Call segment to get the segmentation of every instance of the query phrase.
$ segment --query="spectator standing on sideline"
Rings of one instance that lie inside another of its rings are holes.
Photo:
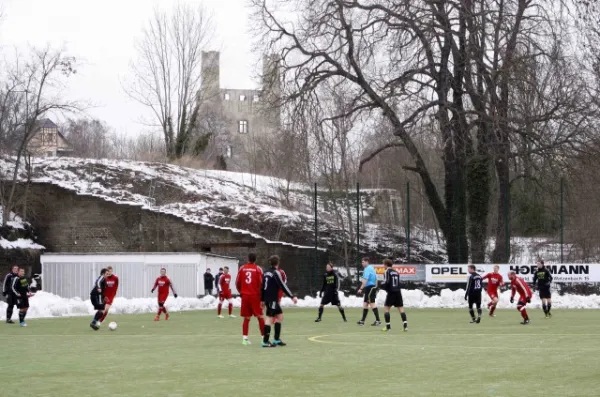
[[[208,268],[207,269],[203,276],[204,276],[204,281],[205,295],[212,295],[213,285],[215,283],[215,279],[213,275],[211,274],[211,270],[212,269]]]

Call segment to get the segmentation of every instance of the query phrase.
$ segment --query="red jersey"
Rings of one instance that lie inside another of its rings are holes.
[[[170,279],[166,276],[159,276],[156,280],[152,289],[153,292],[158,287],[158,298],[159,302],[164,302],[168,298],[169,292],[170,287],[175,295],[176,293],[174,287]]]
[[[112,301],[112,299],[116,296],[119,284],[119,280],[117,276],[113,273],[112,275],[105,278],[105,282],[106,286],[104,292],[105,297]]]
[[[220,292],[226,294],[227,294],[231,293],[231,289],[230,285],[231,279],[231,274],[222,274],[220,278],[219,277],[219,282]]]
[[[260,296],[261,294],[263,277],[263,272],[261,268],[255,264],[249,263],[241,267],[238,272],[236,280],[236,287],[240,295],[245,296]]]
[[[522,299],[532,298],[532,292],[530,288],[527,284],[522,278],[516,276],[511,282],[511,288],[512,292],[511,295],[511,299],[515,298],[514,297],[516,292],[518,292],[521,300]]]
[[[498,288],[502,285],[503,285],[503,276],[498,273],[489,273],[484,276],[483,275],[483,280],[489,279],[488,280],[488,282],[487,291],[489,295],[493,295],[497,296],[498,292]]]
[[[278,270],[281,275],[283,282],[287,284],[287,278],[286,273],[282,270],[284,269],[280,269]],[[281,300],[284,294],[283,290],[280,289],[278,293],[278,301],[282,301]]]

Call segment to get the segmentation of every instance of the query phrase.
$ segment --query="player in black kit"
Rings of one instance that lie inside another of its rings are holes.
[[[12,283],[14,277],[18,277],[18,273],[19,267],[15,265],[11,268],[11,272],[6,275],[4,279],[2,293],[6,300],[7,305],[6,314],[6,323],[11,324],[15,324],[12,320],[13,309],[16,304],[16,297],[12,291]]]
[[[96,280],[90,294],[90,299],[93,306],[96,311],[97,311],[92,322],[90,324],[91,328],[97,331],[99,327],[97,323],[103,315],[105,310],[104,296],[104,292],[106,285],[104,277],[107,269],[103,268],[100,273],[100,276]]]
[[[340,276],[335,272],[332,264],[328,263],[326,266],[326,272],[323,278],[323,283],[319,294],[322,299],[318,311],[318,317],[314,322],[321,322],[324,306],[330,304],[337,306],[344,322],[347,322],[344,309],[341,305],[338,292],[340,284]]]
[[[403,307],[403,300],[401,290],[399,273],[393,269],[393,260],[387,259],[383,262],[386,267],[386,270],[384,274],[384,281],[380,288],[388,293],[384,304],[384,315],[386,326],[383,330],[385,332],[391,330],[391,321],[390,308],[395,307],[397,308],[401,316],[403,323],[403,329],[406,333],[407,329],[407,317]]]
[[[262,305],[266,308],[265,322],[262,347],[273,347],[286,345],[280,338],[283,317],[283,313],[279,301],[279,290],[283,291],[285,295],[293,299],[293,303],[297,303],[297,297],[293,296],[286,283],[284,282],[278,269],[279,265],[279,256],[271,256],[269,259],[270,268],[263,275],[261,298]],[[274,339],[272,343],[269,341],[271,326],[276,318],[277,322],[274,325]]]
[[[470,275],[468,279],[465,295],[465,300],[468,300],[469,311],[471,316],[471,323],[480,323],[481,319],[482,309],[481,311],[482,291],[482,278],[476,271],[475,265],[468,265],[468,271]],[[473,309],[473,305],[475,305],[477,309],[477,318],[475,317],[475,313]]]
[[[16,303],[19,310],[19,318],[21,327],[26,327],[25,319],[29,305],[29,298],[33,295],[30,290],[29,282],[25,276],[25,270],[22,268],[20,268],[17,277],[13,277],[12,286],[11,288],[13,293],[16,297]]]
[[[537,287],[542,304],[543,309],[546,318],[552,317],[551,310],[552,303],[551,300],[551,283],[553,279],[552,275],[549,270],[545,266],[544,261],[540,259],[537,263],[537,270],[534,274],[533,278],[533,282]]]

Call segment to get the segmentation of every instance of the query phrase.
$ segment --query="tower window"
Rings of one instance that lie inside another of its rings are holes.
[[[254,95],[253,98],[253,102],[259,102],[260,98],[259,95]]]
[[[239,96],[239,100],[241,101],[245,101],[246,100],[246,96],[242,94]]]
[[[230,100],[230,95],[229,93],[225,93],[224,98],[227,102],[228,101]]]
[[[230,145],[228,145],[226,149],[226,156],[227,158],[231,158],[232,156],[232,146]]]
[[[248,132],[248,121],[246,120],[239,120],[238,123],[238,132],[241,134],[247,134]]]

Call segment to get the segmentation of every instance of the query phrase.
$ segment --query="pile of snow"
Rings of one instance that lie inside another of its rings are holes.
[[[9,219],[9,220],[6,225],[15,229],[25,229],[25,224],[27,224],[28,223],[24,222],[22,218],[17,215],[13,212],[10,212]],[[3,219],[4,211],[2,206],[0,206],[0,220]]]
[[[45,249],[45,247],[32,241],[31,239],[20,238],[14,241],[10,241],[0,237],[0,248],[5,249],[29,249],[40,250]]]
[[[40,290],[30,301],[29,318],[37,318],[92,315],[94,310],[90,301],[77,298],[67,299]],[[420,290],[403,290],[404,303],[406,308],[465,308],[464,290],[453,291],[446,289],[441,291],[441,295],[428,297]],[[144,298],[134,299],[116,298],[110,312],[116,314],[129,314],[152,313],[156,312],[158,307],[156,298]],[[560,296],[556,294],[553,298],[553,307],[558,309],[562,308],[575,309],[600,309],[600,295],[581,296],[568,294]],[[166,305],[169,310],[174,312],[183,311],[216,309],[218,301],[214,296],[207,296],[202,298],[169,298]],[[318,308],[320,299],[307,296],[296,305],[288,298],[282,299],[282,307]],[[343,306],[351,308],[361,308],[363,303],[363,297],[347,296],[342,295],[341,299]],[[514,308],[516,304],[510,304],[510,291],[505,291],[500,298],[499,308]],[[0,320],[5,320],[6,303],[0,301]],[[385,300],[385,292],[380,292],[377,297],[377,305],[382,307]],[[530,306],[534,308],[541,308],[540,299],[535,296]],[[240,299],[236,297],[233,301],[234,308],[240,307]],[[484,306],[488,302],[484,299]]]
[[[466,292],[461,289],[454,291],[447,289],[443,289],[439,295],[429,296],[425,295],[421,290],[402,290],[404,304],[406,308],[426,308],[430,309],[441,308],[465,308],[467,305],[464,297]],[[552,300],[553,308],[578,309],[600,309],[600,295],[593,295],[585,296],[568,294],[562,295],[554,294]],[[345,307],[356,308],[362,307],[363,303],[363,297],[351,296],[340,296],[342,303]],[[313,297],[307,297],[299,301],[297,306],[311,308],[318,307],[321,299]],[[516,304],[510,304],[510,291],[506,291],[500,295],[499,308],[515,308]],[[387,294],[383,291],[379,291],[376,301],[378,306],[383,306]],[[534,308],[541,308],[541,301],[537,296],[532,299],[530,306]],[[282,302],[282,306],[293,306],[292,300],[284,298]],[[489,299],[486,295],[483,300],[483,306],[487,308],[487,303]]]
[[[85,316],[92,315],[95,311],[89,299],[85,300],[78,298],[67,299],[44,291],[40,291],[30,298],[30,306],[27,317],[30,318],[42,318],[76,316]],[[157,312],[158,306],[156,298],[140,298],[134,299],[116,298],[111,309],[111,314],[133,314]],[[216,308],[217,302],[217,298],[210,296],[199,299],[195,298],[176,298],[170,297],[166,305],[170,311],[206,310],[207,309]],[[5,320],[7,306],[5,302],[0,302],[0,320]],[[233,304],[239,308],[239,300]]]
[[[45,247],[36,243],[29,239],[20,238],[14,241],[10,241],[0,236],[0,248],[5,249],[33,249],[38,250],[45,249]],[[24,230],[26,225],[28,226],[30,225],[20,217],[14,213],[10,211],[9,220],[7,226],[14,229]],[[0,206],[0,224],[3,217],[3,208],[4,207]]]

